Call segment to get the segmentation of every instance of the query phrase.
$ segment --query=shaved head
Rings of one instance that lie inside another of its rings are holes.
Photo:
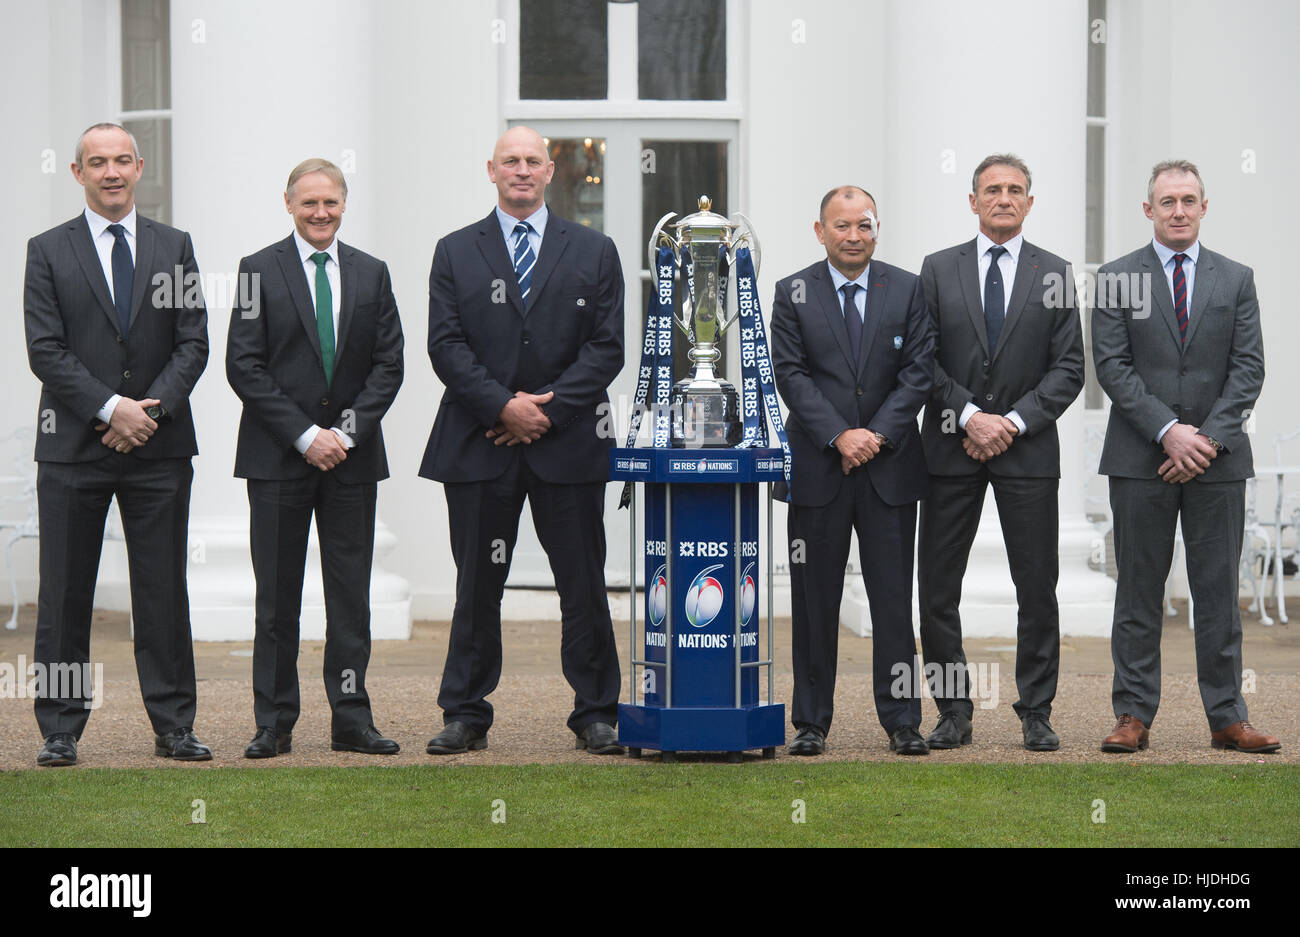
[[[497,186],[499,207],[506,213],[523,221],[541,208],[544,203],[546,186],[550,183],[555,167],[549,155],[546,143],[539,133],[531,128],[519,126],[508,129],[497,141],[491,158],[487,165],[489,178]]]

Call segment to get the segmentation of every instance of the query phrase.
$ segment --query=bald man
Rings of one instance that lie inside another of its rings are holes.
[[[568,724],[579,748],[599,754],[622,754],[615,731],[620,671],[605,589],[603,507],[611,438],[598,433],[598,407],[608,405],[607,388],[623,366],[623,280],[617,249],[606,235],[549,213],[544,194],[555,170],[544,140],[532,129],[516,126],[498,139],[486,173],[497,189],[498,205],[483,219],[444,237],[436,246],[430,277],[428,350],[435,371],[445,388],[419,474],[444,484],[457,583],[450,641],[438,699],[445,727],[427,746],[429,754],[450,754],[485,748],[494,710],[486,698],[497,686],[501,669],[500,606],[525,498],[554,575],[562,612],[561,667],[576,696]]]

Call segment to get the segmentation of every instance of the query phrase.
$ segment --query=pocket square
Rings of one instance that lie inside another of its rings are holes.
[[[902,348],[903,340],[902,336],[894,336],[893,341],[894,349],[899,350]]]

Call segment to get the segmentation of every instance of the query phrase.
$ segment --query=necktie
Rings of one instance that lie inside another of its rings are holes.
[[[335,360],[335,340],[333,323],[332,294],[324,263],[330,258],[326,252],[315,252],[310,257],[317,265],[315,278],[316,292],[316,318],[323,365],[327,386],[331,384]]]
[[[843,296],[843,311],[851,347],[855,363],[860,353],[863,327],[862,317],[858,313],[855,300],[856,293],[859,287],[852,283],[846,283],[841,289]]]
[[[989,250],[990,263],[986,276],[984,292],[984,313],[990,354],[995,352],[1005,317],[1005,300],[1001,272],[998,261],[1001,255],[1008,252],[1004,247],[996,246]]]
[[[1173,259],[1175,263],[1172,278],[1175,310],[1180,334],[1180,341],[1185,345],[1188,322],[1187,293],[1185,273],[1182,265],[1187,258],[1186,254],[1180,253],[1174,255]]]
[[[126,240],[124,227],[119,223],[109,224],[107,230],[113,234],[115,241],[111,256],[114,304],[118,316],[121,333],[125,339],[129,331],[131,299],[133,287],[133,262],[129,246]]]
[[[526,304],[531,286],[531,275],[536,259],[529,242],[528,234],[533,230],[527,222],[519,222],[513,230],[516,237],[513,253],[513,262],[523,300]]]

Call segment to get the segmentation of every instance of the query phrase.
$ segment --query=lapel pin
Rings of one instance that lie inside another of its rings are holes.
[[[579,307],[585,307],[586,303],[585,298],[578,298],[576,301],[576,305]]]
[[[902,336],[895,336],[893,339],[893,345],[896,350],[900,350],[902,346],[903,342]]]

